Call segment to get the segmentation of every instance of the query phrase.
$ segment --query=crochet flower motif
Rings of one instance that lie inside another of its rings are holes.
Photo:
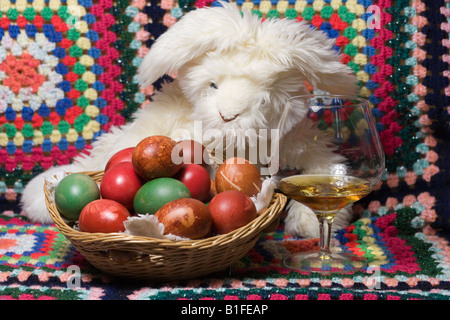
[[[44,102],[49,107],[55,107],[57,100],[64,98],[64,92],[56,86],[64,79],[54,70],[59,60],[51,53],[55,48],[55,44],[48,41],[44,34],[36,33],[34,42],[24,34],[19,35],[16,42],[8,35],[4,35],[1,41],[0,54],[0,81],[3,83],[0,86],[0,96],[8,97],[7,104],[11,105],[14,111],[20,112],[26,104],[35,112]],[[5,109],[5,106],[0,102],[0,109]]]
[[[31,87],[33,92],[36,93],[45,80],[45,76],[40,74],[36,71],[40,64],[39,60],[35,59],[29,54],[24,52],[20,57],[16,57],[10,54],[6,58],[0,65],[0,70],[9,76],[3,80],[3,84],[9,87],[16,94],[18,94],[21,88]]]
[[[28,234],[4,234],[0,239],[0,254],[4,255],[10,253],[19,254],[23,254],[24,252],[28,252],[32,250],[35,243],[35,236]]]

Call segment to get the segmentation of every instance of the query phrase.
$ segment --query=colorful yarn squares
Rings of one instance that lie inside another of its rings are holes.
[[[264,234],[251,251],[228,270],[202,278],[148,285],[144,282],[129,282],[125,288],[122,280],[118,282],[90,266],[71,246],[67,239],[55,237],[55,227],[31,224],[16,214],[8,214],[0,217],[0,249],[2,256],[0,260],[0,299],[61,299],[81,300],[104,299],[158,300],[163,299],[217,299],[221,300],[236,299],[278,300],[293,299],[329,300],[346,299],[444,299],[448,293],[445,289],[448,285],[449,261],[448,243],[430,233],[423,233],[408,229],[408,223],[403,218],[407,213],[399,210],[377,218],[364,218],[338,232],[335,240],[342,246],[366,255],[373,255],[371,262],[388,260],[380,265],[373,264],[376,275],[363,272],[345,274],[323,275],[291,272],[280,265],[282,256],[295,246],[286,246],[286,242],[297,243],[295,250],[309,250],[317,246],[317,239],[295,239],[285,236],[282,224],[274,233]],[[74,274],[69,267],[76,267],[79,282],[73,289],[70,285]]]
[[[127,2],[119,1],[114,5],[106,0],[94,5],[91,1],[47,2],[37,0],[29,2],[2,2],[0,22],[0,134],[0,157],[3,165],[0,171],[0,190],[10,188],[19,195],[25,183],[35,175],[52,166],[68,164],[76,155],[89,149],[92,142],[112,126],[123,124],[139,106],[139,102],[129,100],[139,89],[130,82],[136,71],[136,66],[127,62],[135,57],[135,51],[127,46],[133,39],[133,34],[123,31],[123,25],[129,24],[132,20],[126,12]],[[129,102],[125,106],[123,99]]]
[[[250,252],[231,269],[233,277],[199,279],[153,287],[132,286],[123,291],[85,261],[55,227],[33,224],[13,214],[0,216],[0,299],[97,299],[116,298],[139,299],[264,299],[333,300],[448,299],[448,244],[433,234],[428,224],[448,225],[448,208],[439,196],[444,194],[450,168],[444,161],[448,156],[446,137],[449,132],[449,30],[450,4],[443,0],[388,1],[359,0],[237,0],[241,9],[249,9],[264,19],[281,18],[304,20],[336,41],[335,50],[342,53],[342,61],[352,69],[359,82],[361,95],[370,101],[387,159],[382,185],[354,210],[364,218],[337,232],[334,242],[341,249],[366,257],[380,272],[379,288],[373,290],[366,274],[329,277],[316,277],[291,272],[281,266],[282,256],[290,252],[306,251],[318,247],[317,239],[297,239],[286,235],[281,225],[276,232],[264,235]],[[159,80],[152,86],[140,89],[136,75],[138,67],[156,39],[188,12],[207,6],[220,6],[219,2],[211,0],[133,0],[101,1],[81,0],[0,1],[0,200],[15,203],[25,184],[34,176],[51,166],[69,164],[77,154],[89,151],[93,141],[116,125],[126,123],[140,106],[151,101],[151,96],[169,76]],[[81,288],[68,291],[67,282],[71,275],[66,269],[72,265],[80,266],[83,275]]]
[[[43,285],[36,285],[31,288],[23,285],[18,285],[2,286],[0,281],[0,300],[100,300],[107,295],[102,288],[94,287],[79,287],[75,290],[68,290],[67,286],[63,284],[60,286],[55,285],[51,286]],[[22,273],[24,277],[29,276],[27,271],[23,271]]]
[[[353,223],[348,227],[337,231],[332,243],[336,250],[350,252],[367,260],[368,268],[378,271],[388,279],[398,274],[413,276],[425,275],[445,279],[448,267],[440,260],[442,256],[436,255],[437,251],[446,254],[433,245],[426,235],[421,232],[425,225],[416,223],[420,215],[413,207],[399,207],[395,210],[389,211],[382,216],[367,218],[362,218]],[[269,274],[285,277],[309,277],[310,275],[306,273],[302,275],[294,274],[282,265],[283,258],[290,254],[318,250],[318,239],[298,239],[285,234],[282,224],[275,232],[264,235],[250,252],[234,266],[234,271],[238,274],[253,274],[257,277],[265,274]],[[357,273],[350,277],[357,277],[361,274]]]
[[[37,268],[42,267],[63,268],[69,265],[70,260],[74,253],[74,249],[67,240],[55,227],[45,226],[41,226],[24,222],[15,218],[8,221],[0,221],[0,265],[32,266]]]

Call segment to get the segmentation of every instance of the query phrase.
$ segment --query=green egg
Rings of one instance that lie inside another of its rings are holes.
[[[155,214],[162,206],[171,201],[182,198],[190,198],[191,196],[189,189],[180,181],[173,178],[164,177],[162,178],[157,178],[149,181],[140,188],[134,197],[133,206],[136,213],[147,214]]]
[[[60,181],[55,190],[55,204],[57,209],[61,215],[70,220],[78,220],[80,214],[85,205],[86,205],[90,202],[100,198],[100,191],[96,182],[88,175],[81,173],[74,173],[65,177]]]

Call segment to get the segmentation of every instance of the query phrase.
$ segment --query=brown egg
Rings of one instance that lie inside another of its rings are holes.
[[[241,191],[250,196],[255,196],[261,191],[262,182],[260,173],[257,167],[246,159],[237,157],[228,159],[220,165],[216,173],[215,180],[215,186],[218,193],[229,190],[236,190]]]
[[[182,163],[174,163],[172,160],[172,151],[176,144],[176,142],[169,137],[156,135],[145,138],[139,142],[134,149],[132,156],[132,163],[137,173],[142,177],[149,180],[162,177],[172,177],[178,172],[182,165]]]
[[[208,235],[211,229],[212,223],[212,217],[208,208],[205,204],[198,200],[193,198],[183,198],[181,199],[173,200],[162,207],[154,214],[165,227],[164,234],[171,234],[190,239],[199,239]]]

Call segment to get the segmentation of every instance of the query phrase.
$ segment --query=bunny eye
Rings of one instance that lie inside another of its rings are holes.
[[[215,82],[211,82],[210,85],[211,88],[218,89],[218,87],[216,83]]]

